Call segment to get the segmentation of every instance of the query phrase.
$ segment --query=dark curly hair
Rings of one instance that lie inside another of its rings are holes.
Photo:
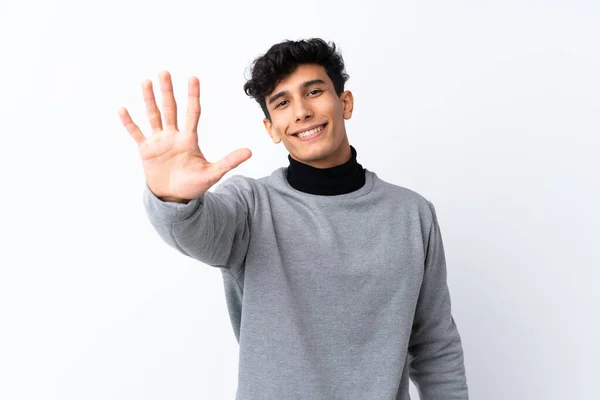
[[[332,82],[338,96],[343,93],[345,83],[350,77],[345,71],[344,62],[340,52],[336,50],[335,42],[330,44],[319,38],[311,38],[313,39],[295,41],[287,40],[274,45],[263,55],[255,59],[251,68],[251,78],[244,85],[244,90],[247,95],[255,99],[261,107],[266,117],[271,119],[266,104],[266,97],[274,90],[278,83],[294,72],[302,64],[315,64],[323,66]]]

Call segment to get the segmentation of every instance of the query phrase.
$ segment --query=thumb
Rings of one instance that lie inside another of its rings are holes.
[[[234,151],[227,155],[227,156],[216,162],[212,164],[217,173],[221,174],[221,177],[231,170],[237,167],[243,162],[247,160],[252,156],[252,152],[248,148],[243,148]]]

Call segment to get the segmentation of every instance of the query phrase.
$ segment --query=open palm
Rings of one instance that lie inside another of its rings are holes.
[[[186,202],[202,195],[223,177],[226,173],[251,157],[251,151],[245,148],[236,150],[214,164],[206,160],[199,147],[197,128],[201,111],[199,81],[195,76],[188,79],[188,105],[184,129],[180,132],[177,125],[177,109],[170,73],[163,70],[159,75],[160,85],[163,101],[163,116],[156,103],[151,80],[142,81],[142,90],[149,122],[153,132],[151,136],[146,137],[132,120],[126,108],[121,108],[118,113],[122,123],[138,145],[146,181],[150,190],[158,197],[166,201]]]

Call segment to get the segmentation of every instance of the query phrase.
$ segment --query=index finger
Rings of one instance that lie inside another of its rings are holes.
[[[197,133],[197,130],[199,119],[201,113],[200,98],[199,100],[200,95],[199,78],[193,76],[188,79],[188,104],[186,113],[185,128],[185,132],[190,132]]]

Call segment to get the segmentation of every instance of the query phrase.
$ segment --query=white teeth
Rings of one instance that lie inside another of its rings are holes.
[[[323,129],[323,126],[319,126],[319,127],[312,129],[308,131],[302,132],[296,135],[299,137],[302,138],[306,137],[311,136],[319,132]]]

